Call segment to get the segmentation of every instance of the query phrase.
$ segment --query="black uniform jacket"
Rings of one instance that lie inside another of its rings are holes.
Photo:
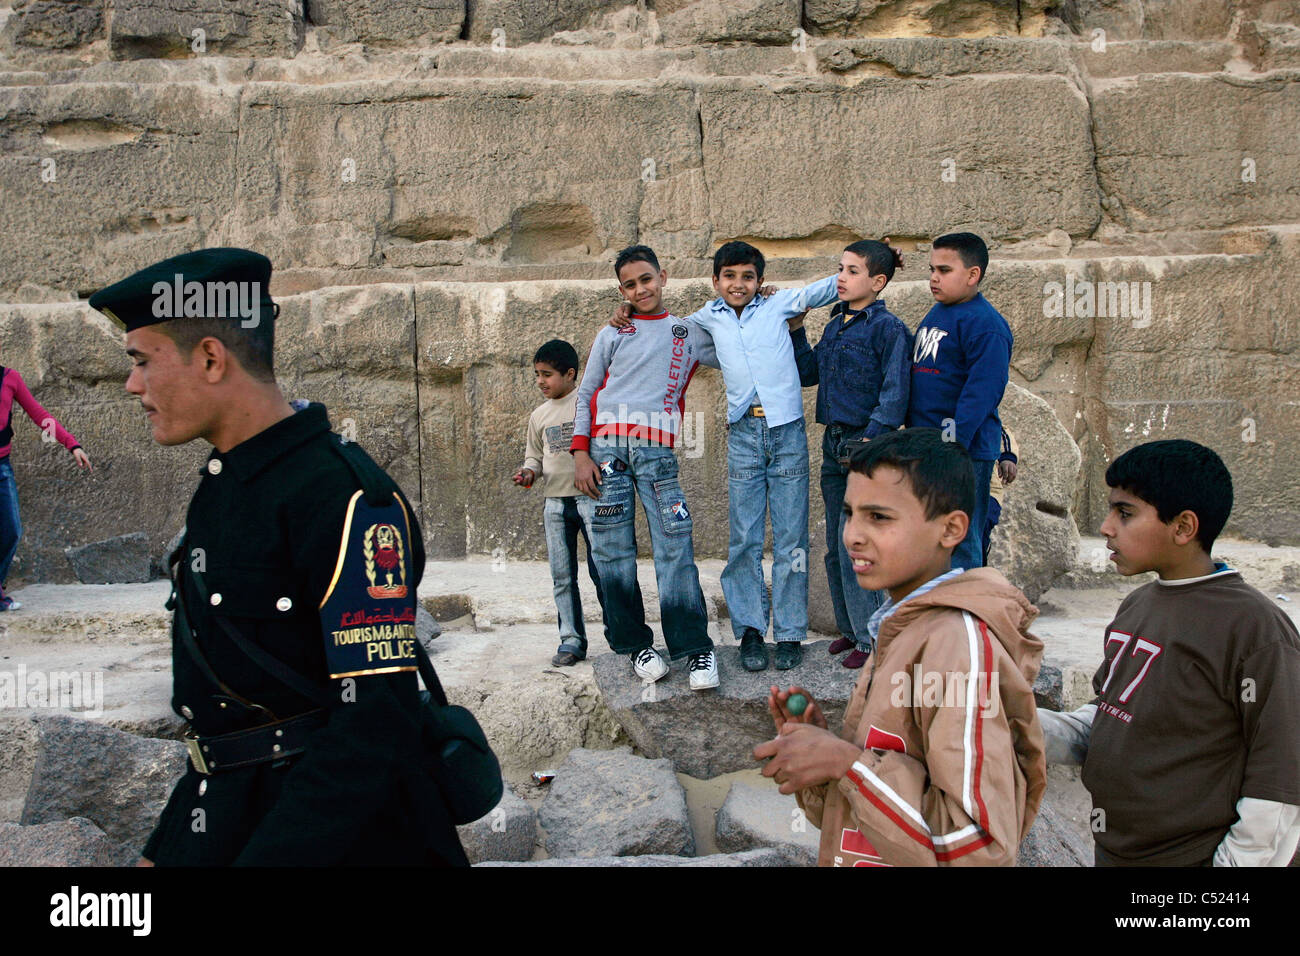
[[[190,505],[180,567],[181,590],[202,656],[234,698],[215,686],[179,639],[177,619],[173,620],[173,707],[200,737],[220,735],[303,714],[321,706],[288,687],[245,654],[220,626],[220,615],[244,638],[329,692],[328,723],[311,733],[305,752],[290,760],[201,775],[192,765],[177,785],[142,855],[161,865],[466,864],[459,840],[427,768],[414,719],[418,687],[414,671],[357,676],[346,681],[329,679],[319,607],[335,573],[349,501],[362,486],[336,446],[324,406],[313,404],[224,453],[212,452]],[[411,594],[422,575],[425,557],[418,523],[403,497],[410,520]],[[365,456],[365,460],[399,496],[398,487]],[[249,709],[241,700],[255,703],[271,713]]]

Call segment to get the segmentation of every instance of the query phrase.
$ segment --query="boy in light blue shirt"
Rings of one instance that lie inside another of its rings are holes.
[[[802,661],[801,643],[807,632],[808,568],[809,467],[801,384],[787,321],[811,308],[829,305],[838,299],[835,274],[799,289],[778,290],[767,296],[759,294],[766,262],[760,250],[746,243],[733,240],[716,251],[713,266],[713,286],[720,296],[687,318],[711,334],[724,377],[728,403],[729,559],[720,579],[736,638],[740,639],[742,664],[749,671],[761,671],[769,665],[764,637],[773,617],[776,644],[775,667],[787,670]],[[765,587],[761,562],[769,507],[774,543],[771,602]]]

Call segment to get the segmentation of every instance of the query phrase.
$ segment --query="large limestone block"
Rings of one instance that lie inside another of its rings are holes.
[[[993,533],[989,564],[999,569],[1033,602],[1051,586],[1056,577],[1069,570],[1078,547],[1079,534],[1072,512],[1082,458],[1079,448],[1045,401],[1013,383],[1009,383],[998,410],[1004,426],[1017,437],[1020,449],[1018,476],[1005,490],[1000,521]]]
[[[1275,73],[1256,78],[1225,74],[1148,76],[1094,84],[1092,99],[1098,182],[1113,216],[1132,231],[1151,231],[1181,228],[1198,229],[1300,220],[1300,193],[1293,186],[1300,177],[1300,140],[1292,134],[1300,125],[1300,84],[1291,73]]]
[[[1300,329],[1292,319],[1300,307],[1300,285],[1283,264],[1297,255],[1297,240],[1290,238],[1257,253],[1237,255],[1113,260],[1096,264],[1091,274],[1103,281],[1133,283],[1151,300],[1150,321],[1122,316],[1096,320],[1096,338],[1091,347],[1096,403],[1090,402],[1089,419],[1096,451],[1088,456],[1085,499],[1080,524],[1093,534],[1105,515],[1105,467],[1121,453],[1136,444],[1159,439],[1187,438],[1215,448],[1233,476],[1235,505],[1227,527],[1229,533],[1285,544],[1300,537],[1300,479],[1295,464],[1295,436],[1300,433],[1295,357],[1300,351]]]
[[[281,309],[276,328],[277,378],[286,397],[325,403],[333,429],[349,440],[357,442],[398,484],[422,518],[422,486],[427,477],[421,474],[416,376],[412,360],[416,338],[412,291],[409,285],[376,285],[322,290],[278,299]]]
[[[127,534],[66,550],[67,557],[79,582],[89,584],[141,583],[151,579],[151,567],[148,536],[140,531]]]
[[[1085,843],[1076,829],[1048,802],[1044,800],[1034,821],[1019,848],[1017,865],[1023,867],[1056,867],[1069,866],[1086,867],[1094,865],[1092,847]]]
[[[1068,48],[1061,44],[1017,37],[946,38],[928,37],[888,37],[820,42],[813,48],[819,68],[836,73],[863,73],[882,70],[904,77],[941,76],[976,73],[1067,73],[1070,63]]]
[[[782,795],[775,783],[758,786],[739,781],[732,784],[716,818],[716,840],[718,848],[726,852],[737,852],[766,847],[779,847],[806,866],[816,865],[820,841],[820,831],[810,824],[797,804],[793,795]]]
[[[992,238],[1042,234],[1058,227],[1072,234],[1089,233],[1099,219],[1087,101],[1065,76],[977,77],[917,82],[868,76],[852,87],[829,88],[805,83],[783,85],[759,96],[749,86],[722,80],[700,92],[704,161],[715,238],[756,237],[785,241],[786,255],[807,255],[807,247],[822,237],[846,243],[862,236],[932,236],[954,229],[968,229]],[[978,101],[996,129],[976,127],[955,137],[945,124],[916,123],[914,117],[945,114],[953,101]],[[736,123],[736,116],[764,115],[762,124]],[[863,116],[875,118],[864,127]]]
[[[598,15],[612,8],[624,6],[631,0],[617,0],[613,3],[603,0],[466,0],[467,8],[466,32],[470,41],[487,42],[493,40],[493,30],[503,30],[506,46],[515,46],[539,41],[561,31],[578,30]]]
[[[497,807],[481,819],[457,828],[460,840],[471,865],[486,861],[527,861],[533,857],[537,832],[537,813],[532,807],[512,792],[507,785]]]
[[[118,59],[184,56],[207,53],[231,55],[291,57],[301,48],[304,34],[303,0],[109,0],[113,15],[108,20],[109,51]],[[195,30],[202,31],[201,42],[195,38]]]
[[[230,236],[269,255],[280,267],[365,267],[384,264],[392,255],[398,265],[470,257],[490,263],[555,265],[596,260],[635,240],[645,160],[653,161],[655,179],[669,180],[701,165],[694,96],[688,88],[612,84],[542,85],[525,81],[457,79],[353,84],[306,88],[270,84],[245,90],[240,123],[240,194]]]
[[[549,671],[543,674],[519,680],[482,680],[449,691],[451,702],[468,708],[475,714],[504,769],[525,774],[552,766],[575,748],[607,748],[617,741],[621,742],[618,725],[590,679]]]
[[[801,26],[801,4],[798,0],[687,0],[660,0],[655,6],[663,41],[670,46],[707,44],[730,41],[773,44],[794,43],[794,31]]]
[[[0,713],[0,823],[19,822],[35,765],[39,739],[36,723],[29,716]],[[14,669],[7,667],[0,677],[0,681],[13,681],[16,676]]]
[[[649,756],[669,758],[678,771],[700,779],[757,766],[751,750],[775,734],[766,700],[772,683],[784,687],[796,684],[809,690],[822,708],[831,727],[840,727],[845,707],[859,672],[846,670],[827,654],[824,641],[805,645],[804,661],[796,668],[780,672],[770,669],[755,674],[742,669],[737,645],[715,647],[721,686],[709,691],[691,691],[685,666],[676,664],[668,676],[648,686],[634,676],[626,654],[602,654],[592,661],[598,687],[617,719],[638,749]]]
[[[669,760],[652,760],[634,755],[630,748],[592,752],[581,748],[572,751],[558,770],[540,811],[539,820],[546,833],[546,853],[551,857],[634,856],[644,854],[694,855],[695,847],[684,792]]]
[[[466,15],[466,0],[311,0],[310,14],[313,25],[325,28],[345,41],[358,41],[377,46],[418,46],[452,41],[458,38]]]
[[[0,223],[0,245],[8,251],[0,265],[0,294],[11,301],[50,301],[27,296],[24,285],[55,289],[65,301],[76,291],[86,295],[150,263],[204,245],[236,202],[234,160],[238,129],[235,87],[186,84],[107,83],[0,87],[0,114],[6,118],[0,137],[0,190],[9,200]]]
[[[42,49],[66,49],[83,45],[103,36],[103,0],[15,0],[0,36],[6,44],[11,43],[21,46]]]
[[[0,823],[0,867],[12,866],[109,867],[132,866],[139,857],[139,849],[113,840],[91,821],[81,817],[75,817],[69,820],[30,826],[22,826],[10,823]]]
[[[37,718],[39,738],[37,758],[21,822],[25,825],[55,822],[75,817],[86,817],[113,839],[140,850],[145,844],[177,780],[183,775],[188,758],[185,746],[178,741],[137,737],[92,722],[60,715]]]
[[[835,35],[864,36],[940,36],[1039,35],[1042,31],[1045,9],[1053,5],[1051,0],[937,0],[804,0],[804,18],[816,32]]]
[[[1230,35],[1235,11],[1258,7],[1258,3],[1226,2],[1222,0],[1070,0],[1053,5],[1050,16],[1060,19],[1075,33],[1091,38],[1094,30],[1104,29],[1107,39],[1221,39]]]

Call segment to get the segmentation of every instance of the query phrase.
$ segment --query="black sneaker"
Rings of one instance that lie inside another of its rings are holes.
[[[787,670],[797,666],[801,663],[803,654],[802,645],[797,641],[776,642],[775,667],[779,670]]]
[[[764,670],[768,667],[768,657],[763,637],[755,628],[746,628],[741,639],[740,654],[742,665],[747,671],[756,672]]]

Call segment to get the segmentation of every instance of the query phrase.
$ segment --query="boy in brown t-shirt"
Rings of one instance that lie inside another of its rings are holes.
[[[1072,715],[1039,710],[1050,762],[1083,763],[1082,779],[1092,796],[1096,865],[1287,866],[1300,839],[1300,636],[1287,615],[1224,563],[1211,560],[1211,548],[1232,507],[1231,477],[1217,453],[1192,441],[1174,440],[1141,444],[1117,458],[1106,471],[1110,510],[1100,529],[1121,575],[1156,571],[1160,578],[1135,590],[1123,601],[1104,638],[1104,660],[1092,682],[1098,698]]]

